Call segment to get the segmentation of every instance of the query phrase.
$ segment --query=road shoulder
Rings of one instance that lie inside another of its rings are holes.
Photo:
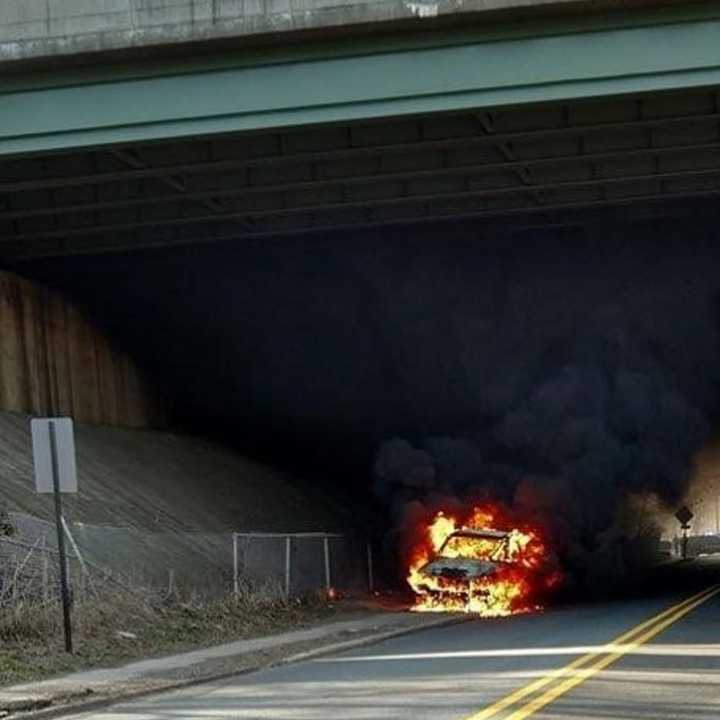
[[[86,671],[44,681],[14,686],[0,690],[0,718],[39,720],[100,708],[116,702],[221,679],[271,666],[295,662],[324,654],[345,650],[421,630],[461,622],[465,617],[428,615],[405,612],[373,612],[362,618],[325,623],[314,627],[254,639],[237,641],[190,652],[135,662],[115,668]]]

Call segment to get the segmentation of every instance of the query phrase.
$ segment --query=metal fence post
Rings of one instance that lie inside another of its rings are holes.
[[[233,531],[232,535],[233,545],[233,590],[235,597],[239,597],[239,576],[238,540],[237,533]]]
[[[367,559],[368,581],[368,588],[371,593],[374,591],[374,583],[373,560],[373,556],[372,545],[371,541],[367,541]]]
[[[285,592],[286,600],[290,599],[291,568],[291,546],[292,538],[288,535],[286,538],[285,569]]]
[[[43,560],[42,565],[42,592],[43,600],[46,604],[49,599],[50,595],[48,583],[49,583],[49,555],[46,546],[46,538],[44,534],[42,537],[42,556]]]
[[[331,587],[330,555],[329,540],[328,536],[324,536],[323,540],[324,556],[325,582],[326,591],[330,593]]]

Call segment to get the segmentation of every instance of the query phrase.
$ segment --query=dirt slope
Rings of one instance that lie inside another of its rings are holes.
[[[163,432],[77,425],[76,430],[77,457],[80,491],[77,497],[67,499],[67,515],[74,522],[158,530],[197,530],[211,532],[231,530],[294,531],[335,529],[337,521],[332,510],[317,498],[311,500],[292,479],[280,472],[256,463],[217,445],[190,437]],[[35,495],[28,415],[1,412],[0,417],[0,503],[5,503],[9,510],[50,519],[52,511],[51,497]]]

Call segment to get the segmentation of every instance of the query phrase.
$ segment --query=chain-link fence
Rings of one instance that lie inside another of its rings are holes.
[[[57,557],[47,548],[40,537],[33,545],[9,538],[0,538],[0,607],[17,604],[31,599],[35,601],[40,600],[47,602],[54,598],[56,590]]]
[[[232,586],[231,539],[229,533],[150,531],[136,528],[97,526],[80,523],[65,523],[68,560],[72,569],[85,569],[84,575],[113,574],[135,584],[196,591],[208,594],[221,594]],[[15,530],[12,540],[27,545],[45,549],[52,555],[57,555],[57,532],[54,524],[32,516],[11,513],[10,518]]]
[[[40,536],[31,544],[15,537],[0,537],[0,608],[17,607],[23,605],[37,608],[56,602],[59,598],[59,554],[56,549],[48,544],[47,538]],[[69,555],[65,560],[73,598],[81,601],[90,596],[96,595],[106,584],[125,585],[118,574],[111,571],[86,562],[80,555]]]
[[[277,587],[281,588],[287,598],[303,595],[317,590],[353,592],[373,590],[372,548],[370,544],[350,536],[328,533],[233,533],[233,566],[234,588],[237,593],[242,582],[274,581]]]
[[[151,531],[132,528],[94,526],[81,523],[65,523],[64,530],[67,541],[68,567],[73,592],[91,592],[94,583],[120,582],[127,586],[146,586],[173,592],[194,593],[206,596],[219,596],[228,592],[256,586],[274,587],[286,597],[297,597],[319,591],[362,592],[372,587],[372,557],[369,546],[359,538],[329,533],[219,533]],[[55,599],[57,591],[58,561],[56,528],[53,524],[32,516],[10,513],[10,522],[14,530],[12,537],[0,537],[0,603],[25,597]]]

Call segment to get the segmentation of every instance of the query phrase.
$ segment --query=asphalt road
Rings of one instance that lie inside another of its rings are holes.
[[[497,620],[474,620],[445,628],[425,631],[334,656],[272,669],[83,715],[84,720],[260,719],[265,720],[378,720],[382,718],[450,720],[522,720],[527,717],[549,720],[622,720],[648,719],[717,720],[720,716],[720,592],[712,595],[712,582],[720,582],[720,560],[695,563],[702,571],[689,577],[671,573],[660,596],[553,609],[541,614]]]

